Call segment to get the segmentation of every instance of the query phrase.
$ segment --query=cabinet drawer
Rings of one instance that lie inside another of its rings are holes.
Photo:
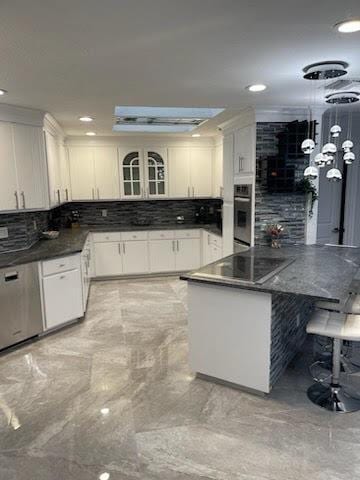
[[[132,232],[122,232],[121,234],[121,238],[123,241],[140,240],[147,240],[148,236],[148,232],[146,231],[137,231]]]
[[[221,247],[222,245],[222,238],[216,235],[211,235],[210,238],[210,243],[217,246],[217,247]]]
[[[119,232],[108,232],[103,233],[97,232],[99,233],[93,233],[93,241],[96,242],[116,242],[121,240],[121,233]]]
[[[199,230],[201,229],[187,229],[185,230],[179,230],[175,231],[175,238],[179,238],[177,239],[184,238],[200,238],[201,231]]]
[[[61,257],[46,261],[42,261],[42,270],[43,276],[46,276],[54,274],[79,268],[80,264],[79,255],[70,255],[72,256]]]
[[[155,231],[150,231],[149,234],[149,238],[150,240],[155,239],[153,240],[164,239],[173,239],[174,237],[174,231],[170,230],[159,230]]]

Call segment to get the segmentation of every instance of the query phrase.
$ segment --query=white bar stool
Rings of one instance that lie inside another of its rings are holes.
[[[360,410],[360,399],[354,398],[340,383],[341,350],[343,340],[354,341],[360,341],[360,314],[349,314],[317,309],[313,314],[307,326],[307,333],[317,335],[328,337],[333,339],[333,348],[331,381],[330,385],[324,385],[320,383],[315,383],[309,388],[307,393],[310,400],[317,405],[330,411],[343,413],[356,411]]]

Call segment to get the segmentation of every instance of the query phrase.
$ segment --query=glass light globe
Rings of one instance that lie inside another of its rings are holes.
[[[339,125],[335,125],[331,127],[330,132],[333,138],[338,138],[342,130],[340,126]]]
[[[352,164],[355,159],[355,154],[352,152],[346,152],[344,155],[343,160],[344,158],[345,163],[349,165]]]
[[[327,143],[323,146],[322,151],[322,153],[326,155],[332,155],[336,153],[337,149],[336,145],[333,143]]]
[[[332,168],[327,172],[326,176],[328,180],[333,182],[337,182],[342,180],[342,175],[339,169],[335,168]]]
[[[304,177],[307,178],[311,179],[315,179],[318,177],[319,173],[317,168],[313,166],[310,166],[306,168],[304,172]]]
[[[314,151],[315,147],[315,142],[311,139],[306,139],[302,142],[301,147],[302,151],[306,154],[310,154]]]
[[[346,152],[349,152],[353,147],[354,146],[352,141],[350,140],[345,140],[342,145],[342,149]]]
[[[316,165],[316,166],[321,168],[325,166],[325,165],[328,160],[327,156],[322,153],[319,153],[315,156],[314,161]]]

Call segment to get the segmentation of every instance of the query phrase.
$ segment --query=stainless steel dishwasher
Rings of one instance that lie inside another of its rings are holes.
[[[30,263],[28,264],[11,267],[0,270],[0,349],[4,348],[40,334],[43,330],[39,277],[37,263]]]

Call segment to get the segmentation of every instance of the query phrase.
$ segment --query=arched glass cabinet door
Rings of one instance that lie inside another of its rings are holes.
[[[122,181],[122,189],[124,197],[138,197],[142,196],[142,188],[141,181],[142,183],[141,166],[141,159],[139,151],[131,151],[121,157]]]
[[[146,156],[147,184],[146,192],[148,197],[163,197],[167,196],[167,178],[166,149],[160,149],[158,150],[147,150],[145,156]]]

